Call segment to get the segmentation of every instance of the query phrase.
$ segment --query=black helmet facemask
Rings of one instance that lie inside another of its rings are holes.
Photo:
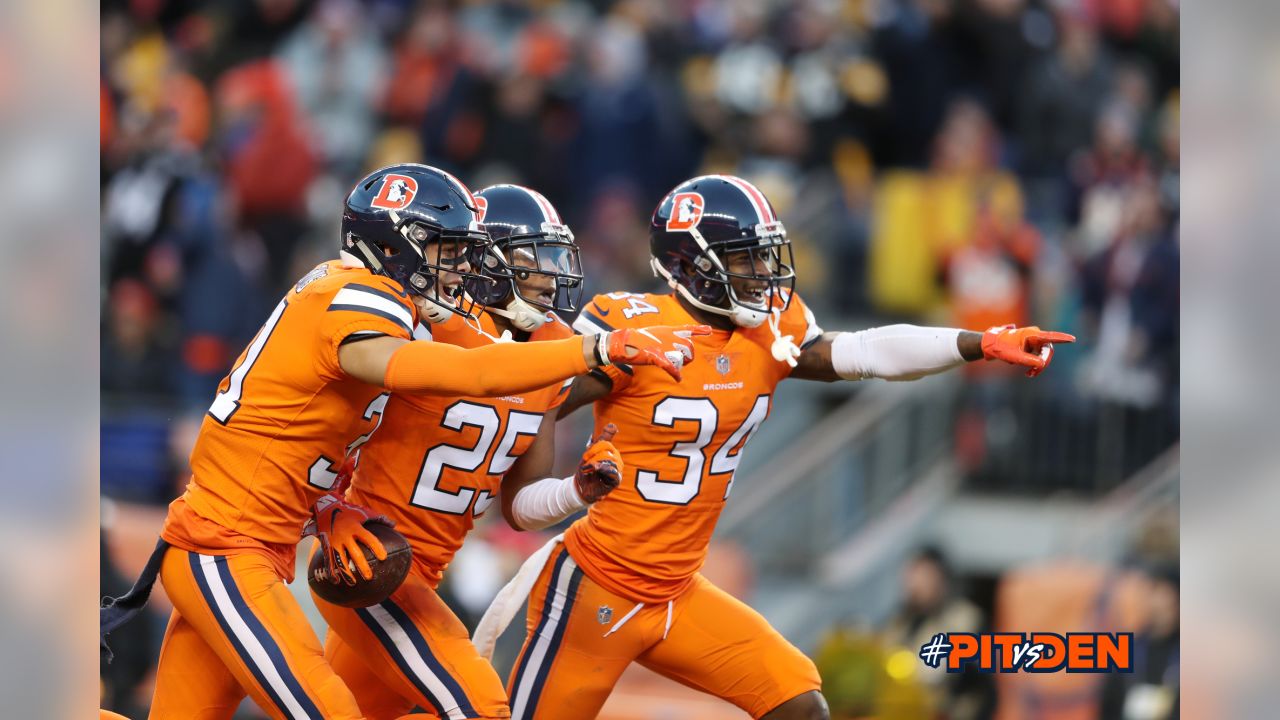
[[[404,218],[392,210],[389,214],[396,228],[421,254],[421,261],[409,276],[406,290],[431,302],[424,313],[428,322],[437,323],[448,318],[449,314],[472,316],[476,302],[466,290],[469,283],[481,288],[496,283],[500,274],[481,274],[480,269],[491,246],[491,239],[481,223],[474,221],[466,231],[434,228],[412,217]],[[456,275],[458,279],[452,288],[443,288],[444,275]]]
[[[426,321],[441,322],[454,314],[469,315],[475,303],[463,291],[469,280],[481,286],[494,280],[481,275],[479,269],[492,240],[482,221],[482,212],[470,191],[457,178],[440,169],[413,163],[402,163],[375,170],[358,183],[348,196],[343,213],[341,251],[346,259],[362,265],[375,274],[391,278],[409,294],[427,301],[415,303]]]
[[[674,273],[655,257],[652,261],[653,270],[690,302],[701,309],[730,317],[736,325],[743,327],[757,327],[766,321],[772,308],[786,310],[796,283],[791,245],[781,222],[757,225],[752,237],[711,243],[707,242],[696,226],[686,230],[703,250],[691,264],[695,275],[691,288],[676,281]],[[730,255],[742,252],[750,252],[751,272],[730,272]],[[761,286],[757,297],[743,297],[733,287],[734,279]]]
[[[543,222],[539,232],[510,236],[494,243],[489,249],[481,269],[487,283],[471,280],[467,281],[467,293],[489,311],[507,318],[520,330],[531,331],[546,323],[546,312],[575,312],[581,300],[583,277],[578,247],[570,230],[564,225]]]

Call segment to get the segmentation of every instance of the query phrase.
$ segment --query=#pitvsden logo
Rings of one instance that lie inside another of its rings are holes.
[[[981,672],[1028,672],[1039,673],[1058,672],[1079,673],[1132,672],[1133,633],[1068,633],[1064,635],[1046,632],[1028,633],[938,633],[920,648],[919,657],[931,668],[945,667],[948,673],[962,672],[971,665]]]

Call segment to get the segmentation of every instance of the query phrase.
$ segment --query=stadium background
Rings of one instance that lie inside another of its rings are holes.
[[[1177,0],[536,1],[468,2],[237,0],[222,2],[127,1],[101,4],[103,592],[120,591],[146,559],[166,504],[184,484],[186,456],[214,387],[289,282],[334,252],[341,199],[354,179],[373,166],[410,159],[446,167],[475,189],[500,180],[525,183],[545,193],[569,220],[583,248],[589,292],[658,289],[647,267],[646,222],[654,204],[676,182],[700,172],[733,172],[753,180],[772,200],[795,241],[800,290],[826,329],[855,329],[897,320],[981,329],[998,321],[1034,323],[1080,336],[1034,383],[986,364],[917,384],[787,383],[742,467],[706,572],[757,608],[818,661],[835,717],[1149,717],[1131,683],[1177,686],[1179,22]],[[1148,678],[1077,676],[945,678],[926,672],[913,652],[931,631],[977,629],[1134,630],[1160,651]],[[493,519],[468,542],[447,587],[461,616],[474,617],[539,537],[512,533]],[[116,639],[117,662],[103,668],[104,705],[142,716],[167,609],[161,594],[150,617]],[[606,712],[610,718],[730,718],[733,710],[637,671],[623,682]],[[561,429],[563,460],[571,461],[586,433],[578,416]]]

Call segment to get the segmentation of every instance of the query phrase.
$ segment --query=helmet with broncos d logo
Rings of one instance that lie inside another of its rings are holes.
[[[468,281],[468,293],[489,312],[508,318],[517,329],[528,332],[542,326],[547,320],[547,311],[570,313],[576,310],[581,297],[583,278],[578,248],[573,233],[563,222],[558,212],[542,194],[523,186],[504,184],[485,188],[476,193],[476,200],[481,205],[484,223],[494,241],[489,256],[480,271],[490,282]]]
[[[407,163],[380,168],[362,179],[349,194],[343,212],[341,250],[345,259],[356,261],[376,274],[386,276],[401,284],[405,291],[429,300],[425,319],[440,323],[452,313],[468,315],[474,302],[464,294],[463,283],[476,277],[491,240],[482,222],[482,214],[471,191],[453,175],[431,166]],[[480,282],[496,282],[491,278]]]
[[[740,327],[756,327],[764,323],[772,309],[785,309],[790,301],[795,280],[790,242],[770,203],[753,184],[732,175],[706,175],[687,180],[671,190],[657,206],[650,226],[651,264],[655,273],[666,280],[683,298],[701,310],[727,316]],[[750,271],[731,270],[729,258],[737,252],[750,259]]]

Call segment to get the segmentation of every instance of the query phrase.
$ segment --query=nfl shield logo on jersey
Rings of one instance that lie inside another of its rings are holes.
[[[597,614],[598,622],[601,624],[607,624],[611,621],[613,610],[608,606],[603,605],[598,608]]]
[[[730,372],[731,368],[730,360],[728,355],[721,354],[716,358],[715,365],[717,372],[722,375],[726,375]]]

